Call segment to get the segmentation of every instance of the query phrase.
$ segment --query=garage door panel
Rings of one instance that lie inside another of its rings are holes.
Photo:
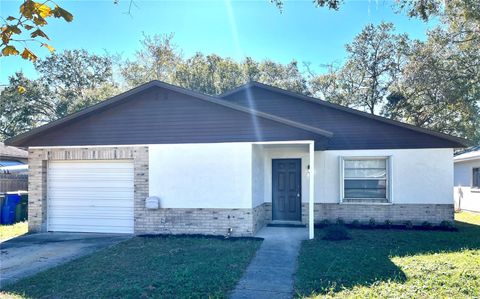
[[[134,221],[134,200],[134,184],[133,165],[132,161],[57,161],[49,163],[47,188],[48,192],[48,229],[53,231],[102,232],[121,233],[133,233]]]
[[[115,198],[107,199],[103,199],[95,200],[95,199],[79,201],[74,200],[70,200],[62,197],[58,199],[54,198],[55,204],[49,206],[49,209],[64,208],[78,207],[94,209],[103,207],[108,209],[112,212],[116,212],[117,208],[133,208],[133,202],[130,200],[122,200],[120,201]],[[52,200],[52,198],[49,199]]]
[[[92,187],[74,188],[62,187],[64,188],[49,189],[50,198],[61,197],[78,197],[78,193],[83,195],[84,199],[95,198],[101,199],[102,198],[118,198],[131,199],[130,195],[132,194],[133,190],[132,188],[112,188]]]
[[[69,232],[80,232],[103,233],[124,233],[130,230],[132,225],[126,225],[115,227],[107,226],[103,226],[96,224],[56,224],[56,231]]]

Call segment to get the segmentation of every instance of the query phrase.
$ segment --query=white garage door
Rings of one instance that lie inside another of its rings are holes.
[[[133,162],[129,161],[53,161],[48,164],[47,180],[48,198],[48,231],[123,233],[133,233],[134,225],[134,179]]]

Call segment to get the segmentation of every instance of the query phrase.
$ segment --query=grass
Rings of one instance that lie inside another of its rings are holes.
[[[350,230],[351,240],[335,242],[318,239],[303,242],[299,258],[299,268],[296,275],[295,288],[298,297],[319,298],[480,298],[480,214],[462,212],[455,215],[458,232],[438,231],[376,230],[364,230],[354,229]],[[317,236],[321,236],[324,230],[316,230]]]
[[[232,239],[226,240],[217,238],[199,237],[168,236],[151,238],[137,237],[79,259],[37,274],[6,287],[0,297],[25,298],[165,298],[223,298],[234,288],[261,243],[259,239]]]
[[[1,241],[15,237],[25,234],[28,232],[28,222],[24,221],[26,222],[22,222],[16,223],[12,225],[0,225],[0,241]]]

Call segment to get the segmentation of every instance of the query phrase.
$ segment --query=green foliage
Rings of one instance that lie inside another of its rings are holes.
[[[328,226],[332,223],[327,219],[323,219],[325,220],[320,221],[320,224],[323,226]]]
[[[413,224],[412,221],[405,221],[405,222],[404,224],[406,229],[411,229],[413,228]]]
[[[40,76],[37,80],[29,80],[20,72],[9,78],[9,84],[0,94],[0,139],[9,138],[50,121],[57,119],[96,103],[119,92],[117,86],[114,82],[112,74],[113,64],[112,58],[103,56],[89,54],[86,50],[74,50],[52,55],[45,59],[36,61],[35,67]]]
[[[309,83],[313,94],[323,99],[347,106],[356,108],[429,129],[466,138],[480,143],[480,108],[479,104],[480,92],[480,17],[471,12],[454,0],[442,16],[442,25],[428,32],[429,39],[424,42],[415,40],[411,42],[406,35],[394,34],[393,24],[383,23],[377,26],[367,25],[347,47],[349,58],[343,66],[329,66],[328,73],[312,77]],[[475,7],[480,12],[480,1]]]
[[[391,220],[385,220],[384,225],[386,228],[390,228],[392,225],[393,224]]]
[[[117,92],[115,86],[113,79],[113,62],[111,57],[98,55],[89,53],[85,50],[80,50],[67,50],[59,54],[53,54],[42,60],[35,63],[35,67],[40,75],[40,81],[48,85],[49,90],[55,98],[57,110],[56,117],[62,117],[96,103]]]
[[[349,240],[350,238],[347,228],[344,225],[340,224],[335,224],[333,225],[327,226],[324,230],[324,235],[322,238],[323,240],[336,241],[345,240]]]
[[[340,225],[344,225],[345,223],[346,222],[342,219],[344,218],[338,217],[336,220],[336,224]]]
[[[423,228],[427,228],[427,229],[432,227],[432,224],[430,222],[426,221],[424,221],[424,223],[423,221],[421,225]]]
[[[361,227],[361,224],[359,220],[353,220],[351,224],[352,227],[357,228]]]
[[[136,54],[135,59],[125,61],[121,66],[121,72],[129,88],[154,80],[159,80],[204,93],[214,95],[223,93],[251,80],[257,81],[304,94],[309,94],[307,82],[299,69],[297,62],[293,61],[285,65],[269,60],[257,61],[247,56],[241,63],[229,58],[224,58],[215,54],[207,55],[197,53],[191,57],[185,59],[177,45],[173,43],[173,34],[164,35],[145,36],[141,42],[142,47]]]
[[[25,77],[22,73],[17,73],[9,78],[9,84],[5,89],[0,92],[0,139],[5,139],[26,131],[32,128],[40,125],[53,119],[56,112],[55,104],[51,100],[47,85],[43,82],[30,80]],[[19,86],[25,87],[25,91],[21,94],[18,89]]]
[[[373,228],[374,227],[376,227],[376,222],[374,218],[370,218],[369,222],[369,226]]]
[[[445,220],[440,223],[440,227],[443,228],[449,229],[454,228],[454,224],[450,221]]]

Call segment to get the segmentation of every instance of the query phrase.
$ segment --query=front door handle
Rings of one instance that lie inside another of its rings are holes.
[[[297,193],[297,197],[300,197],[300,193]]]

